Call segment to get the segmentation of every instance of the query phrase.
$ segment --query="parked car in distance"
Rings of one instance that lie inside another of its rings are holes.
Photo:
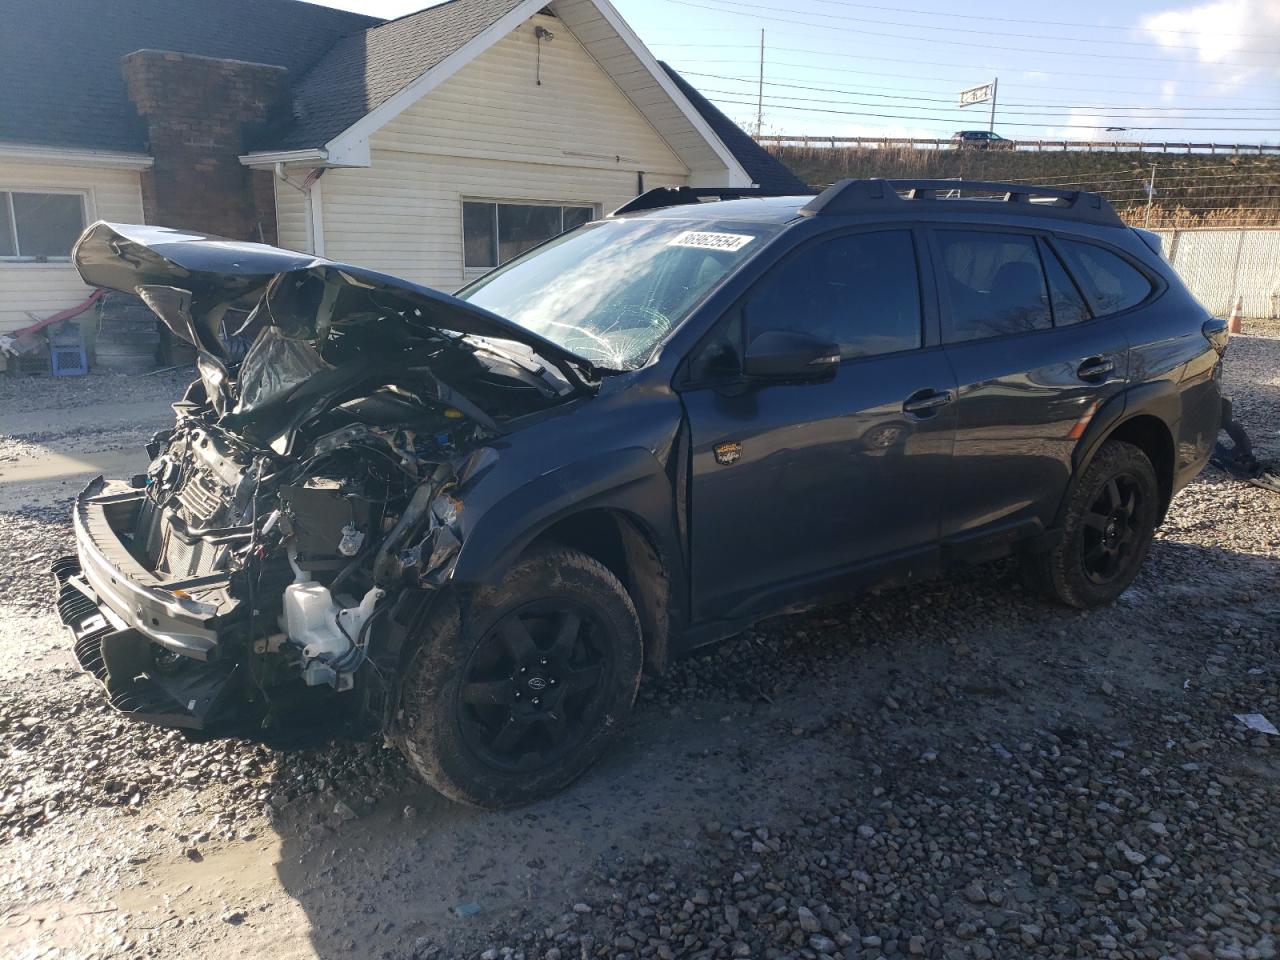
[[[398,745],[424,779],[449,797],[492,808],[527,802],[564,788],[602,754],[632,707],[641,675],[772,614],[1014,553],[1047,596],[1079,609],[1110,603],[1134,580],[1173,495],[1206,464],[1219,428],[1225,323],[1206,314],[1162,258],[1154,237],[1126,226],[1099,195],[1007,184],[964,184],[987,199],[961,196],[950,181],[846,180],[815,197],[770,197],[753,190],[659,189],[528,252],[451,296],[364,269],[282,250],[148,227],[93,224],[78,243],[74,258],[88,283],[138,293],[171,329],[197,344],[199,377],[176,408],[176,425],[152,439],[150,470],[127,481],[94,480],[73,505],[78,554],[55,565],[60,611],[82,665],[102,681],[112,706],[139,720],[209,735],[272,736],[283,727],[335,716]]]
[[[955,148],[974,149],[1010,150],[1015,148],[1014,142],[1002,137],[994,132],[982,130],[967,130],[954,133],[951,139]]]

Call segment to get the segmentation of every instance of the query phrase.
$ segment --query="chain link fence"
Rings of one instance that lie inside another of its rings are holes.
[[[1160,235],[1164,254],[1193,293],[1210,312],[1222,316],[1228,315],[1238,298],[1242,299],[1242,315],[1247,318],[1280,318],[1280,228],[1200,228],[1195,229],[1160,229],[1152,231]]]

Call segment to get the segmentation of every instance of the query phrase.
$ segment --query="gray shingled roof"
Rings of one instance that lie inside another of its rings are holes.
[[[799,179],[784,165],[756,143],[754,139],[743,130],[666,63],[660,63],[662,67],[698,112],[744,168],[754,182],[769,192],[781,195],[809,194],[815,192]]]
[[[301,76],[341,38],[361,31],[381,20],[291,0],[0,0],[0,141],[124,151],[144,151],[144,131],[126,91],[119,61],[138,49],[154,49],[286,66],[292,76]]]
[[[268,132],[257,146],[261,149],[285,150],[321,147],[518,6],[522,0],[450,0],[440,5],[378,25],[338,41],[294,86],[294,121],[283,128]]]
[[[0,0],[0,142],[145,152],[144,131],[125,89],[119,61],[134,50],[154,49],[286,66],[293,81],[293,115],[249,147],[264,149],[319,148],[518,6],[522,0],[453,0],[389,22],[293,0]],[[669,66],[663,68],[758,184],[778,193],[808,192],[804,185]]]

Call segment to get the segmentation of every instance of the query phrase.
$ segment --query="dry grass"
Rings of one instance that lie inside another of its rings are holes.
[[[1107,197],[1130,223],[1141,226],[1147,219],[1146,189],[1154,163],[1156,194],[1150,216],[1151,227],[1240,226],[1280,226],[1280,157],[1061,152],[929,150],[909,148],[836,148],[808,145],[772,148],[772,152],[806,182],[819,188],[846,177],[936,178],[1031,183],[1062,188],[1096,191]]]

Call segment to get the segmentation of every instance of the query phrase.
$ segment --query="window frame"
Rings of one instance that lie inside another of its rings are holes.
[[[567,200],[534,200],[510,198],[500,198],[462,195],[459,202],[459,219],[461,234],[461,251],[463,276],[468,283],[483,276],[503,265],[503,262],[496,262],[490,266],[469,266],[466,260],[466,235],[465,204],[491,204],[493,208],[492,226],[495,245],[500,248],[498,209],[501,205],[558,207],[561,212],[560,217],[561,231],[543,241],[549,240],[564,233],[565,212],[567,208],[586,208],[592,210],[592,217],[588,222],[594,222],[601,219],[602,204],[596,202]],[[497,252],[495,248],[495,260],[497,260]]]
[[[939,301],[939,332],[945,346],[952,348],[1047,334],[1059,329],[1079,328],[1096,320],[1096,316],[1082,323],[1060,328],[1055,323],[1047,271],[1043,262],[1039,242],[1049,236],[1048,231],[1013,225],[950,221],[930,223],[928,229],[935,273],[934,281]],[[1032,241],[1045,285],[1046,307],[1050,320],[1048,327],[945,343],[948,315],[952,309],[948,280],[944,274],[945,266],[938,235],[942,231],[975,232],[1024,236]],[[1080,288],[1075,278],[1068,269],[1068,277]],[[1086,305],[1093,309],[1090,301],[1085,297]]]
[[[696,357],[724,328],[735,328],[739,354],[747,348],[747,332],[743,309],[764,283],[810,249],[824,243],[850,236],[894,231],[908,233],[915,251],[921,326],[920,346],[886,353],[844,358],[836,365],[838,371],[846,366],[942,348],[940,302],[933,266],[934,256],[927,228],[914,223],[881,222],[827,231],[804,239],[783,251],[752,279],[746,288],[711,323],[681,359],[673,382],[678,390],[711,388],[744,382],[742,371],[712,377],[694,378],[690,371]],[[747,269],[752,261],[747,261],[742,268]]]
[[[1037,247],[1045,277],[1048,295],[1052,329],[1064,329],[1083,326],[1099,319],[1093,306],[1075,276],[1070,270],[1060,251],[1049,243],[1049,234],[1044,234],[1037,237]],[[1059,324],[1057,310],[1054,305],[1053,296],[1053,286],[1046,261],[1047,257],[1053,257],[1089,314],[1087,318],[1076,323]]]
[[[1090,320],[1072,326],[1078,326],[1123,316],[1134,310],[1142,308],[1152,303],[1166,291],[1168,285],[1165,279],[1125,251],[1113,245],[1085,236],[1059,231],[1052,231],[1044,233],[1044,238],[1073,282],[1093,315]],[[1133,268],[1151,284],[1151,291],[1140,301],[1122,310],[1103,313],[1091,295],[1087,286],[1081,282],[1072,266],[1072,261],[1062,244],[1063,240],[1096,247],[1116,256]]]
[[[0,255],[0,267],[11,266],[33,266],[37,267],[70,265],[72,261],[71,250],[65,256],[45,257],[22,255],[18,241],[16,219],[12,199],[13,194],[73,195],[80,197],[82,221],[81,233],[95,220],[94,198],[92,188],[49,187],[34,185],[11,185],[0,181],[0,193],[6,197],[0,207],[0,218],[5,218],[13,233],[16,255],[10,256]]]

